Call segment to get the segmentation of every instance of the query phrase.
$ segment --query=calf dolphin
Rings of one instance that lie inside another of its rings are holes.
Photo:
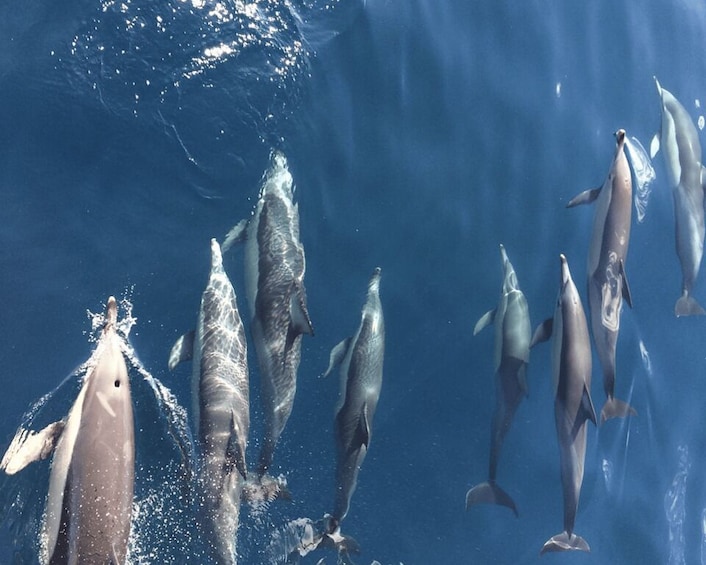
[[[340,535],[340,525],[348,512],[352,495],[356,487],[357,477],[370,445],[373,420],[382,384],[385,341],[384,317],[379,295],[381,269],[376,267],[368,284],[367,298],[362,310],[361,322],[355,335],[344,340],[334,347],[330,355],[330,362],[324,376],[328,375],[334,367],[340,366],[341,391],[334,424],[337,449],[336,486],[334,507],[332,515],[327,515],[325,521],[326,541],[333,542],[344,554],[358,547],[350,537]]]
[[[596,209],[588,258],[588,294],[592,332],[603,373],[603,384],[607,399],[601,412],[601,424],[611,418],[637,414],[630,405],[614,397],[616,357],[616,351],[623,297],[632,308],[632,301],[625,271],[625,262],[628,250],[631,226],[632,198],[632,179],[624,148],[626,131],[621,129],[615,133],[617,145],[608,175],[602,187],[583,192],[570,201],[567,208],[596,201]]]
[[[251,317],[251,331],[255,346],[260,371],[261,395],[265,417],[265,434],[259,459],[258,474],[262,477],[272,464],[275,447],[291,413],[295,396],[297,372],[300,361],[302,334],[314,334],[307,308],[304,283],[305,265],[304,250],[299,238],[299,220],[298,205],[293,202],[293,181],[284,154],[273,152],[270,168],[265,175],[257,204],[252,217],[239,223],[229,232],[223,245],[224,253],[234,242],[245,241],[245,283]]]
[[[220,565],[236,564],[236,542],[242,485],[246,475],[245,457],[249,427],[249,386],[246,339],[242,322],[238,311],[234,289],[223,268],[220,246],[213,238],[211,244],[211,269],[208,283],[202,295],[196,330],[179,338],[172,349],[169,360],[169,368],[173,369],[180,361],[192,359],[192,396],[194,420],[199,441],[199,483],[205,533],[210,539],[214,560]]]
[[[504,273],[504,277],[498,306],[481,317],[474,328],[474,335],[491,323],[495,325],[495,347],[494,351],[495,373],[496,403],[492,424],[489,464],[489,479],[469,490],[466,496],[466,508],[479,503],[492,503],[507,506],[517,515],[517,511],[514,501],[496,482],[497,466],[503,441],[522,398],[527,395],[526,370],[529,359],[529,347],[531,336],[531,330],[528,306],[524,295],[519,287],[515,271],[507,256],[504,246],[500,245]]]
[[[33,461],[46,458],[53,451],[47,498],[40,539],[40,562],[44,565],[95,563],[121,565],[125,563],[131,524],[134,483],[134,421],[128,373],[122,350],[122,339],[116,331],[117,304],[112,295],[108,300],[101,338],[88,364],[88,371],[77,398],[65,419],[50,425],[37,433],[20,428],[0,463],[0,468],[13,475]]]
[[[666,167],[673,194],[676,229],[676,247],[682,271],[682,295],[675,303],[675,316],[702,315],[706,312],[691,294],[702,261],[705,231],[704,214],[704,182],[706,178],[701,160],[701,148],[697,131],[687,111],[671,93],[662,87],[655,76],[655,82],[661,102],[661,132],[652,140],[651,155],[653,159],[661,146],[663,147]]]
[[[585,540],[573,531],[583,477],[586,446],[586,423],[589,419],[596,425],[596,416],[590,394],[591,374],[592,367],[590,341],[586,319],[579,294],[572,279],[565,255],[560,255],[561,273],[560,289],[554,315],[537,328],[531,342],[531,346],[546,340],[553,334],[552,363],[555,400],[554,407],[556,427],[560,452],[560,463],[564,505],[564,531],[550,538],[544,545],[540,553],[571,550],[591,551]]]

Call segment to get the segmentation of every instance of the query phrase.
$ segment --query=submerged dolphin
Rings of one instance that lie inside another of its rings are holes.
[[[0,468],[13,475],[33,461],[45,458],[53,451],[48,493],[43,520],[40,546],[40,562],[44,565],[91,563],[121,565],[125,563],[131,523],[134,483],[134,421],[127,367],[122,352],[122,339],[116,331],[117,303],[113,296],[108,299],[102,336],[90,361],[91,365],[77,398],[65,419],[51,424],[37,433],[20,429],[0,463]]]
[[[517,509],[511,497],[495,482],[498,462],[503,441],[522,398],[527,395],[526,368],[529,361],[529,347],[531,336],[531,330],[528,306],[524,295],[520,289],[514,269],[507,256],[504,246],[500,245],[500,249],[503,263],[504,277],[498,306],[481,317],[474,328],[474,335],[491,323],[495,324],[495,350],[494,354],[495,368],[496,404],[492,423],[488,481],[475,486],[466,494],[466,508],[479,503],[492,503],[507,506],[517,515]]]
[[[691,294],[702,260],[705,230],[704,215],[704,182],[706,178],[701,160],[701,148],[697,131],[687,111],[671,93],[662,87],[655,77],[656,86],[661,102],[661,133],[653,139],[650,155],[654,158],[662,145],[669,182],[672,186],[676,227],[676,247],[682,271],[682,295],[675,303],[675,316],[702,315],[706,312]]]
[[[382,383],[385,340],[385,331],[383,313],[379,295],[381,269],[376,267],[368,284],[367,298],[362,310],[362,319],[357,332],[334,347],[330,355],[330,364],[323,376],[328,375],[334,367],[340,366],[341,392],[334,422],[337,449],[336,488],[334,507],[332,515],[327,515],[325,528],[328,540],[333,542],[344,554],[358,547],[350,537],[340,535],[340,524],[348,512],[352,495],[356,487],[357,477],[370,445],[372,425]]]
[[[300,361],[302,333],[313,335],[313,329],[307,309],[304,283],[305,265],[304,249],[299,239],[299,220],[298,205],[293,202],[293,182],[284,154],[273,152],[271,166],[264,178],[259,198],[252,218],[240,222],[229,232],[223,245],[224,253],[234,242],[245,241],[245,282],[252,323],[251,330],[259,363],[262,401],[265,415],[265,435],[260,454],[258,474],[262,477],[272,464],[275,447],[291,413],[295,396],[297,372]]]
[[[561,471],[564,505],[564,531],[548,540],[540,552],[575,550],[590,551],[587,542],[573,531],[583,477],[586,446],[586,423],[589,419],[596,425],[596,417],[590,393],[592,363],[590,341],[586,319],[579,294],[572,279],[566,258],[561,254],[561,274],[560,289],[554,316],[538,327],[532,339],[531,346],[546,340],[553,334],[552,360],[555,401],[554,406],[556,427],[560,452]]]
[[[210,537],[215,561],[220,565],[236,564],[236,541],[242,485],[246,475],[245,457],[249,427],[249,386],[246,339],[242,322],[238,311],[234,289],[223,268],[220,248],[216,240],[211,239],[211,269],[208,283],[202,295],[196,330],[179,338],[172,349],[169,360],[169,368],[173,369],[180,361],[192,359],[192,395],[194,419],[199,441],[199,483],[205,533]]]
[[[632,308],[632,301],[625,271],[625,263],[630,238],[632,203],[632,179],[624,148],[626,131],[621,129],[616,132],[617,147],[608,175],[602,187],[583,192],[570,201],[567,207],[596,202],[593,230],[588,259],[588,293],[592,331],[603,373],[603,383],[607,400],[601,412],[601,423],[611,418],[637,414],[630,405],[614,397],[616,357],[616,351],[623,297]]]

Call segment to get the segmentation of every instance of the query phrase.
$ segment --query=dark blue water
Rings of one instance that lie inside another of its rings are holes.
[[[558,286],[558,253],[566,254],[582,295],[593,209],[564,209],[571,196],[603,183],[614,149],[613,131],[621,127],[647,145],[659,126],[659,103],[652,77],[676,95],[697,121],[706,91],[706,7],[698,3],[599,1],[586,6],[558,2],[314,1],[203,2],[134,0],[50,2],[32,0],[0,6],[0,345],[0,444],[4,450],[31,404],[56,387],[91,355],[89,310],[99,312],[109,294],[130,298],[138,321],[129,338],[145,369],[172,391],[182,406],[190,406],[188,369],[170,374],[165,365],[173,340],[193,326],[209,265],[209,243],[251,212],[272,147],[285,151],[296,183],[307,262],[306,287],[316,337],[304,337],[296,405],[276,455],[276,470],[287,475],[294,502],[273,505],[268,516],[244,516],[239,538],[242,563],[266,563],[262,550],[273,530],[294,517],[320,517],[333,502],[333,412],[339,388],[335,379],[321,380],[331,347],[355,331],[371,268],[383,267],[381,294],[387,321],[386,369],[371,445],[344,529],[362,544],[360,563],[535,563],[544,541],[562,529],[562,499],[554,424],[549,345],[533,349],[528,376],[530,395],[521,405],[501,455],[499,481],[519,505],[519,519],[502,507],[463,508],[466,489],[486,478],[490,419],[494,403],[492,331],[471,336],[476,319],[495,305],[502,278],[498,244],[505,244],[528,300],[533,326],[552,314]],[[624,310],[618,348],[617,396],[630,399],[639,416],[591,429],[576,529],[592,546],[590,555],[545,555],[543,562],[628,563],[701,563],[706,503],[705,319],[673,316],[682,278],[674,248],[674,211],[661,155],[653,161],[657,174],[644,223],[635,222],[626,266],[635,308]],[[133,384],[139,435],[138,499],[171,473],[177,453],[149,385]],[[179,495],[170,493],[140,519],[140,563],[187,563],[193,545],[188,520],[180,520]],[[23,516],[26,532],[41,514],[48,464],[38,463],[18,503],[33,509]],[[16,548],[31,551],[35,539],[16,538],[4,523],[0,562],[9,563]],[[242,252],[236,249],[225,261],[245,313]],[[54,399],[68,407],[77,386],[69,380]],[[603,405],[597,357],[593,374],[594,403]],[[316,553],[303,562],[335,561],[335,554]],[[253,394],[258,390],[254,350],[251,346]],[[706,303],[706,285],[698,281],[694,295]],[[253,435],[262,425],[255,400]],[[248,453],[253,462],[259,446],[253,436]]]

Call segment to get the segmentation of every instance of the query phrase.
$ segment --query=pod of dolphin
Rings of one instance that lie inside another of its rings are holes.
[[[195,495],[190,497],[196,513],[200,537],[207,541],[210,564],[231,565],[237,564],[237,533],[242,500],[255,504],[289,497],[285,478],[269,476],[277,444],[293,408],[303,334],[314,334],[306,303],[304,250],[300,241],[298,205],[293,200],[293,181],[283,154],[275,151],[263,180],[258,201],[252,217],[239,223],[228,233],[222,246],[212,238],[210,275],[202,296],[195,329],[178,338],[170,353],[168,364],[170,371],[183,361],[191,360],[191,419],[195,434]],[[135,441],[133,411],[124,337],[117,332],[117,300],[108,298],[102,332],[79,393],[67,416],[37,432],[20,427],[0,463],[6,474],[15,474],[32,462],[52,456],[48,490],[38,544],[39,561],[44,565],[77,564],[124,565],[128,554],[135,479]],[[360,469],[371,442],[372,425],[382,382],[385,332],[379,292],[381,269],[376,267],[369,282],[361,323],[355,335],[334,347],[327,372],[340,365],[341,391],[334,424],[337,449],[336,482],[331,514],[323,514],[314,544],[338,549],[339,559],[349,561],[348,553],[358,551],[357,542],[341,533],[341,524],[348,512]],[[238,309],[235,290],[223,266],[222,254],[237,242],[245,243],[245,290],[250,308],[250,329],[257,353],[265,429],[256,473],[248,472],[246,455],[250,425],[249,376],[245,328]]]
[[[552,337],[551,361],[553,381],[555,419],[560,458],[560,471],[564,502],[563,531],[546,541],[540,553],[575,550],[590,551],[589,545],[574,529],[585,464],[587,422],[599,423],[591,396],[592,354],[588,326],[580,295],[572,279],[567,258],[560,254],[560,284],[554,315],[538,326],[532,336],[526,299],[519,287],[517,276],[501,244],[504,277],[498,305],[479,319],[474,330],[474,335],[491,323],[495,325],[495,345],[494,356],[496,395],[495,413],[492,420],[488,480],[471,488],[466,495],[466,510],[480,502],[506,506],[518,515],[514,500],[496,482],[497,468],[502,444],[520,402],[528,390],[526,376],[530,348]],[[587,263],[587,286],[591,331],[603,374],[603,386],[606,399],[600,414],[600,425],[611,419],[637,415],[637,410],[616,396],[616,351],[623,300],[632,308],[632,299],[625,269],[630,236],[632,207],[632,176],[625,152],[626,132],[621,129],[615,133],[617,147],[606,179],[601,187],[584,191],[569,201],[567,208],[595,202],[596,207]],[[692,294],[703,254],[704,236],[704,194],[706,179],[696,127],[684,106],[654,78],[661,104],[661,129],[651,143],[651,158],[662,148],[674,202],[677,254],[682,268],[682,292],[674,308],[676,317],[706,314]]]
[[[192,362],[191,417],[196,439],[196,507],[200,533],[208,542],[212,562],[224,565],[237,563],[237,537],[241,501],[258,502],[290,497],[284,476],[270,476],[277,445],[293,409],[303,334],[314,335],[304,286],[305,256],[299,236],[299,206],[294,202],[293,181],[283,154],[274,151],[252,217],[237,224],[227,235],[222,246],[212,238],[210,275],[202,296],[195,329],[178,338],[169,355],[169,370],[188,359]],[[518,406],[528,392],[527,371],[531,347],[551,337],[554,406],[564,504],[563,530],[546,541],[540,553],[571,550],[589,551],[589,545],[574,529],[584,471],[588,420],[596,424],[638,413],[632,406],[616,397],[616,353],[623,299],[633,307],[626,271],[631,222],[632,178],[625,152],[626,131],[618,130],[616,151],[603,185],[572,198],[567,207],[596,203],[587,267],[587,286],[591,331],[602,370],[605,401],[598,419],[591,396],[592,353],[588,322],[565,255],[561,255],[559,292],[553,316],[539,325],[532,336],[528,305],[504,246],[500,246],[504,277],[497,306],[478,319],[473,335],[492,324],[495,329],[494,357],[496,401],[491,427],[488,479],[467,491],[466,509],[482,502],[503,505],[519,515],[514,500],[496,481],[500,452]],[[32,462],[52,456],[48,489],[37,548],[41,564],[124,564],[128,553],[135,480],[135,432],[124,337],[117,331],[118,309],[116,298],[108,297],[100,337],[76,400],[64,418],[38,431],[19,428],[0,464],[6,474],[16,474]],[[386,330],[379,293],[381,269],[375,268],[369,281],[359,329],[332,349],[326,375],[339,366],[341,386],[334,422],[337,456],[332,510],[316,522],[306,519],[307,543],[290,548],[302,555],[322,545],[337,548],[340,562],[350,562],[349,553],[358,551],[357,541],[341,532],[372,437],[372,426],[382,383]],[[675,316],[706,314],[692,294],[703,254],[704,232],[704,171],[696,128],[682,104],[655,79],[661,103],[661,133],[652,141],[652,158],[662,147],[674,201],[677,254],[682,268],[682,292],[675,305]],[[233,286],[223,266],[222,254],[238,243],[244,243],[245,292],[250,312],[249,327],[257,355],[265,428],[256,472],[249,472],[246,457],[250,428],[250,401],[246,335]]]

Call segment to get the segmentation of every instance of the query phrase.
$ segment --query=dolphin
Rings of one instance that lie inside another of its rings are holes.
[[[211,239],[211,267],[208,283],[202,295],[196,330],[180,337],[171,350],[169,361],[170,370],[183,360],[192,359],[192,396],[194,420],[199,444],[199,481],[203,527],[210,540],[214,559],[219,565],[232,565],[237,562],[236,543],[242,485],[247,476],[245,459],[250,419],[249,410],[249,383],[247,361],[247,348],[244,328],[238,311],[234,289],[223,268],[220,247],[216,240]]]
[[[676,227],[676,247],[682,271],[682,295],[675,303],[675,316],[702,315],[706,312],[691,294],[702,260],[705,230],[704,217],[704,182],[706,178],[701,160],[701,149],[697,131],[687,111],[671,93],[662,87],[656,77],[654,79],[661,102],[661,132],[652,140],[651,155],[653,159],[661,145],[664,150],[664,155],[667,172],[672,189]]]
[[[504,505],[518,514],[514,501],[496,482],[497,466],[503,441],[522,398],[527,395],[526,369],[529,361],[529,346],[531,338],[531,330],[528,306],[524,295],[519,287],[515,271],[507,256],[504,246],[500,245],[504,276],[500,297],[497,307],[483,315],[478,321],[474,329],[474,335],[491,323],[495,325],[495,348],[494,353],[495,369],[496,403],[492,424],[489,465],[489,479],[469,490],[466,496],[466,509],[475,504],[484,502]]]
[[[262,478],[272,464],[275,447],[291,413],[295,396],[297,372],[300,361],[302,334],[313,335],[313,328],[307,308],[304,283],[305,265],[304,250],[299,238],[299,220],[298,205],[293,202],[293,181],[284,154],[273,151],[270,167],[264,177],[258,201],[252,217],[237,224],[227,235],[223,245],[224,252],[236,242],[245,241],[245,283],[251,318],[251,330],[260,369],[261,395],[265,417],[265,435],[259,459],[258,475]]]
[[[47,565],[90,563],[121,565],[125,563],[131,524],[134,487],[134,420],[128,372],[122,350],[123,340],[116,331],[117,317],[117,302],[113,296],[108,298],[101,338],[88,364],[88,371],[78,395],[66,418],[37,432],[20,429],[0,463],[0,468],[8,474],[15,474],[33,461],[46,458],[53,452],[47,497],[40,539],[40,563]]]
[[[541,324],[534,333],[530,347],[547,339],[553,334],[552,363],[555,400],[554,407],[556,427],[560,452],[560,464],[564,503],[564,531],[550,538],[544,545],[540,553],[573,550],[590,551],[588,543],[573,531],[583,477],[586,447],[587,419],[596,424],[596,414],[590,394],[592,364],[590,341],[586,319],[579,294],[571,277],[568,263],[564,255],[560,255],[561,269],[560,289],[554,316]]]
[[[337,450],[336,487],[333,514],[325,516],[325,531],[324,544],[334,544],[344,554],[357,551],[358,547],[353,539],[340,533],[340,525],[348,512],[352,495],[356,487],[357,477],[370,445],[373,420],[382,384],[385,341],[384,319],[379,294],[381,270],[378,266],[374,271],[368,283],[367,298],[362,310],[361,322],[355,335],[343,340],[331,350],[329,366],[323,376],[328,376],[335,366],[340,366],[341,390],[334,423]]]
[[[617,145],[608,175],[603,185],[599,188],[585,191],[575,197],[568,203],[567,207],[596,202],[596,209],[588,259],[588,294],[592,332],[603,373],[603,384],[607,399],[602,409],[600,418],[601,424],[611,418],[636,415],[636,411],[627,403],[614,397],[615,380],[616,350],[623,298],[632,308],[632,300],[625,270],[625,263],[630,238],[632,203],[632,179],[629,165],[625,153],[625,130],[621,129],[615,133]]]

